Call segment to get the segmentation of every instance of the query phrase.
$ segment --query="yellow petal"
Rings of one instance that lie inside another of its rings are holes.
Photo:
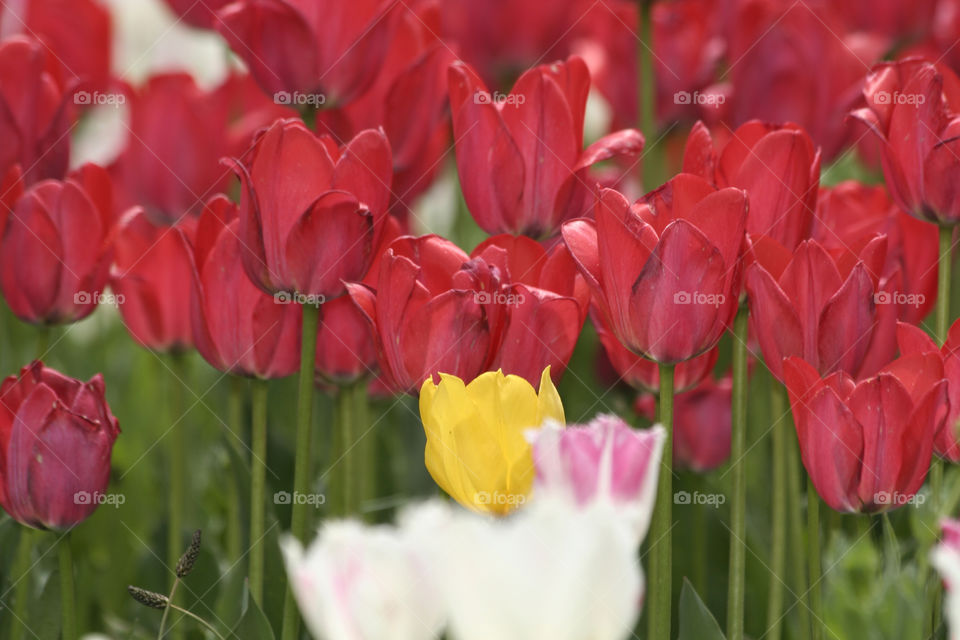
[[[542,373],[541,378],[538,397],[538,417],[537,426],[541,426],[546,418],[550,418],[556,421],[562,425],[565,424],[565,419],[563,407],[559,394],[550,377],[550,366],[548,365]]]

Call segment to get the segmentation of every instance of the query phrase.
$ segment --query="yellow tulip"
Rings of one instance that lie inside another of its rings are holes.
[[[539,428],[547,418],[564,424],[562,404],[547,367],[542,373],[539,393],[522,377],[504,374],[500,371],[483,373],[468,384],[454,375],[440,374],[441,382],[436,386],[430,377],[421,387],[419,404],[421,417],[426,434],[425,465],[436,483],[459,503],[475,511],[505,514],[522,504],[530,491],[535,475],[531,446],[524,434],[527,430]]]

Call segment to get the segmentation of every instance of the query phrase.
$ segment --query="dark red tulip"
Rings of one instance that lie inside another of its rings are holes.
[[[421,0],[397,15],[390,38],[389,55],[384,61],[372,86],[358,98],[342,109],[328,109],[318,113],[318,121],[338,139],[348,139],[364,129],[382,127],[390,142],[393,153],[394,178],[392,188],[392,199],[397,206],[390,206],[393,215],[406,216],[409,204],[427,188],[444,165],[442,159],[449,146],[449,115],[447,107],[447,69],[455,55],[438,36],[440,6],[436,0]]]
[[[732,378],[728,375],[717,381],[711,376],[703,380],[698,386],[676,394],[674,401],[673,434],[673,463],[675,468],[683,468],[702,473],[718,468],[728,460],[730,454],[731,428]],[[656,422],[656,398],[655,391],[638,397],[634,404],[635,411],[652,422]]]
[[[734,87],[730,107],[730,118],[736,126],[753,119],[776,123],[793,122],[804,128],[823,151],[824,160],[831,161],[857,137],[852,127],[844,124],[844,114],[856,106],[866,65],[883,57],[887,49],[885,39],[847,32],[833,7],[836,3],[787,3],[780,0],[752,0],[736,3],[737,7],[731,16],[726,56],[730,66],[725,76]]]
[[[852,112],[851,116],[864,124],[880,143],[883,169],[887,187],[898,206],[911,215],[940,224],[951,225],[960,221],[960,200],[957,189],[960,179],[960,118],[955,113],[960,107],[960,80],[944,66],[939,67],[922,59],[910,58],[901,61],[877,64],[868,75],[863,90],[866,107]]]
[[[210,90],[199,87],[188,73],[165,73],[150,77],[146,84],[130,94],[130,119],[127,143],[116,164],[118,181],[125,190],[129,206],[141,205],[156,223],[172,224],[185,214],[200,214],[208,197],[229,187],[231,172],[219,163],[223,156],[239,156],[248,148],[253,130],[271,124],[276,118],[291,115],[290,111],[274,104],[253,88],[255,98],[247,97],[252,81],[246,76],[233,75],[217,88]],[[235,116],[236,111],[243,111],[242,119]]]
[[[490,233],[505,232],[539,237],[554,234],[563,221],[586,214],[593,196],[588,171],[593,164],[609,158],[635,156],[643,149],[643,137],[637,130],[628,129],[607,135],[583,150],[583,123],[590,78],[586,65],[580,58],[572,56],[567,61],[538,66],[522,75],[509,95],[491,94],[476,73],[465,63],[454,63],[449,72],[450,94],[458,170],[464,197],[471,214],[480,226]]]
[[[310,0],[237,0],[219,10],[214,25],[238,56],[245,62],[264,91],[272,96],[284,91],[290,101],[294,92],[323,98],[323,105],[332,106],[345,104],[356,97],[371,84],[386,54],[392,12],[399,5],[392,0],[331,0],[321,3]]]
[[[754,242],[752,251],[756,259],[747,269],[745,281],[751,310],[752,334],[757,336],[766,364],[775,377],[782,380],[781,361],[787,356],[801,356],[823,375],[839,370],[857,379],[872,376],[894,356],[897,307],[891,291],[881,288],[880,278],[885,261],[887,236],[874,235],[853,259],[836,259],[815,240],[804,241],[792,254],[769,238],[761,238]]]
[[[0,385],[0,504],[11,517],[27,526],[40,529],[67,530],[88,518],[103,500],[109,481],[111,451],[120,429],[106,402],[102,375],[98,374],[86,383],[68,377],[36,361],[22,369],[19,376],[9,376]]]
[[[6,174],[14,164],[19,164],[27,185],[47,178],[62,179],[67,172],[69,159],[72,98],[58,86],[56,79],[48,71],[48,57],[42,44],[31,38],[15,36],[0,43],[0,141],[0,174]]]
[[[200,218],[192,248],[185,234],[181,236],[192,258],[194,284],[191,308],[191,321],[193,340],[198,352],[216,369],[236,375],[251,376],[267,379],[287,376],[298,370],[301,327],[301,315],[298,305],[292,304],[285,297],[268,295],[249,281],[242,267],[237,207],[224,196],[218,194],[208,202]]]
[[[609,189],[603,190],[594,210],[595,220],[574,220],[563,225],[563,239],[593,292],[594,301],[614,335],[628,350],[661,363],[675,363],[695,357],[713,347],[731,322],[738,306],[747,211],[747,194],[736,188],[717,189],[699,177],[682,173],[631,206],[621,194]]]
[[[347,384],[379,373],[377,343],[371,327],[366,318],[347,295],[325,302],[321,310],[321,318],[317,340],[315,370],[321,380],[340,385]],[[380,249],[362,282],[375,288],[380,270],[380,261],[387,246],[402,235],[400,223],[392,216],[388,216],[386,222]],[[371,385],[371,392],[379,381],[375,379]]]
[[[619,379],[637,390],[655,392],[659,392],[659,368],[656,362],[635,354],[624,347],[606,324],[602,313],[592,307],[591,318],[602,346]],[[710,374],[716,363],[718,356],[718,349],[714,348],[702,354],[677,364],[674,371],[674,391],[679,393],[696,386]]]
[[[935,433],[941,429],[947,410],[947,386],[940,357],[930,353],[902,357],[888,364],[876,376],[857,382],[840,370],[822,379],[816,369],[799,357],[784,359],[783,369],[801,450],[802,461],[820,497],[834,510],[846,512],[878,512],[906,504],[922,486],[930,465]]]
[[[178,17],[191,26],[208,29],[213,28],[216,18],[216,12],[235,0],[203,0],[199,2],[192,0],[165,0],[166,4]]]
[[[502,288],[486,298],[485,304],[504,304],[506,313],[506,326],[489,369],[520,376],[537,386],[544,369],[550,365],[552,379],[557,383],[564,373],[584,323],[589,302],[589,291],[566,247],[561,243],[555,244],[549,251],[529,237],[502,234],[490,238],[478,245],[471,254],[471,258],[478,258],[498,269],[502,280]]]
[[[889,287],[901,320],[912,323],[920,323],[934,307],[937,295],[938,232],[936,227],[908,215],[894,205],[883,186],[870,187],[855,181],[847,181],[830,188],[821,189],[811,237],[818,242],[839,261],[854,263],[859,252],[876,234],[884,234],[888,238],[886,257],[881,279],[890,283]]]
[[[546,3],[530,2],[526,0],[489,0],[479,3],[472,0],[443,0],[442,36],[480,76],[489,89],[507,90],[522,72],[546,60],[563,59],[570,55],[580,55],[587,63],[597,91],[612,110],[612,123],[615,128],[631,125],[637,119],[637,46],[636,29],[639,11],[636,3],[626,0],[609,0],[601,4],[588,0],[558,0]]]
[[[268,292],[289,291],[329,300],[344,293],[343,281],[358,281],[366,274],[382,236],[390,194],[392,167],[390,146],[382,131],[364,130],[341,148],[328,136],[316,136],[298,120],[279,120],[258,138],[254,147],[243,160],[235,160],[232,164],[242,183],[240,214],[240,234],[244,268],[253,282]]]
[[[960,320],[949,329],[947,339],[942,348],[938,349],[932,339],[919,327],[903,323],[898,324],[897,339],[902,356],[926,354],[933,354],[941,358],[948,391],[949,411],[942,426],[935,434],[933,447],[936,454],[953,462],[960,462],[960,433],[957,426],[960,421]]]
[[[17,34],[31,37],[41,42],[47,51],[47,70],[64,90],[81,83],[84,89],[90,91],[104,91],[109,84],[112,42],[111,16],[107,7],[95,0],[25,0],[21,2],[6,3],[0,19],[0,33],[7,37]]]
[[[36,183],[17,199],[4,230],[0,230],[0,289],[14,314],[26,322],[38,324],[55,324],[75,322],[90,314],[101,299],[112,257],[113,206],[110,179],[106,171],[95,165],[89,164],[70,174],[65,181],[47,180]]]
[[[120,221],[115,242],[115,258],[110,277],[110,285],[115,294],[122,319],[132,337],[144,347],[158,351],[179,350],[192,346],[191,307],[193,276],[189,249],[180,236],[181,232],[192,241],[196,228],[196,218],[186,218],[176,227],[158,226],[153,223],[142,209],[134,208],[127,212]]]
[[[711,135],[703,123],[697,122],[689,136],[684,154],[683,170],[700,176],[720,187],[736,187],[747,191],[750,200],[746,231],[752,235],[767,235],[791,250],[808,237],[816,208],[820,173],[820,153],[804,130],[795,124],[772,125],[752,120],[735,130],[721,149],[715,149]]]
[[[415,394],[426,379],[442,371],[470,381],[489,367],[495,349],[500,342],[505,320],[505,305],[493,293],[502,293],[499,269],[486,264],[482,259],[472,259],[452,243],[437,236],[430,235],[417,238],[404,236],[391,243],[380,260],[380,270],[374,287],[356,283],[346,285],[350,296],[370,323],[377,338],[381,373],[393,390]]]

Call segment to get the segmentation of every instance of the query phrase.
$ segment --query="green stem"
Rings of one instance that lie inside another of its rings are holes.
[[[243,544],[242,539],[243,526],[240,502],[241,493],[235,480],[238,476],[236,470],[226,488],[230,493],[227,509],[226,549],[228,558],[233,562],[239,561],[242,555]],[[239,433],[243,433],[243,402],[246,391],[246,379],[238,376],[230,376],[227,409],[228,426],[230,430]],[[231,458],[231,468],[235,463],[236,458]],[[232,447],[232,442],[227,444]]]
[[[771,445],[772,449],[772,487],[771,532],[772,544],[770,566],[771,577],[769,591],[766,638],[770,640],[779,640],[781,636],[782,617],[784,594],[784,583],[783,578],[786,560],[787,446],[787,441],[789,424],[785,421],[782,387],[776,380],[772,380],[770,401],[772,421]]]
[[[331,515],[338,517],[345,517],[355,513],[356,473],[354,467],[357,452],[354,448],[355,429],[351,388],[348,384],[338,387],[335,397],[334,418],[335,429],[331,457],[331,481],[329,485],[332,496]]]
[[[375,492],[375,476],[376,472],[375,457],[375,439],[374,434],[370,432],[371,426],[369,410],[368,385],[364,378],[351,385],[352,402],[353,406],[352,411],[355,423],[355,429],[360,439],[356,442],[358,465],[358,503],[356,513],[363,513],[365,505],[376,497]]]
[[[30,590],[30,579],[29,572],[31,564],[33,544],[33,529],[23,526],[20,530],[20,534],[13,571],[10,575],[11,579],[16,581],[13,607],[13,614],[11,630],[11,640],[22,640],[28,627],[27,620],[27,602]]]
[[[251,597],[259,604],[263,603],[264,550],[263,539],[265,524],[265,509],[266,499],[265,495],[267,442],[267,408],[268,386],[265,380],[256,379],[252,382],[251,485],[249,581]]]
[[[807,598],[808,583],[804,561],[806,550],[803,521],[803,493],[801,483],[803,473],[801,469],[798,442],[792,431],[788,439],[787,464],[788,514],[790,534],[793,591],[796,595],[797,603],[795,607],[799,621],[800,638],[810,638],[810,610],[806,602]],[[785,390],[778,382],[776,387],[782,397]]]
[[[320,312],[319,306],[311,305],[302,305],[302,324],[301,357],[299,377],[294,475],[294,493],[305,494],[309,492],[310,482],[310,451],[314,377],[316,343]],[[299,618],[296,602],[288,585],[284,603],[282,634],[282,640],[297,640],[299,628]],[[291,530],[294,536],[300,540],[306,542],[308,519],[308,501],[294,499],[292,505]]]
[[[640,25],[639,31],[640,37],[637,43],[637,54],[638,70],[640,77],[638,103],[640,108],[639,121],[646,145],[654,144],[657,135],[655,107],[655,80],[653,70],[653,52],[651,8],[652,2],[641,2],[639,15]],[[643,162],[643,190],[649,192],[659,185],[660,162],[648,149]]]
[[[811,479],[808,478],[807,493],[808,512],[807,525],[808,550],[807,554],[810,586],[809,590],[811,615],[811,639],[818,640],[822,639],[822,614],[820,581],[821,575],[819,497]]]
[[[182,552],[182,535],[185,499],[185,467],[186,443],[184,425],[184,416],[183,379],[185,372],[185,362],[182,354],[173,354],[171,361],[171,370],[168,377],[170,386],[169,391],[169,404],[172,416],[169,438],[170,448],[168,452],[169,478],[170,484],[168,498],[168,535],[167,564],[171,572],[171,581],[176,579],[173,570]]]
[[[169,613],[173,605],[172,605],[165,608],[161,620],[157,636],[157,640],[161,640],[164,636],[164,632],[166,627],[166,623],[169,616]],[[167,601],[172,602],[176,594],[179,583],[179,578],[176,577],[172,586]]]
[[[698,594],[704,598],[708,588],[707,579],[708,553],[707,547],[708,543],[707,529],[708,525],[707,518],[707,510],[701,506],[694,506],[693,511],[692,551],[693,555],[693,584]],[[701,489],[701,493],[707,493],[707,487],[702,476],[698,476],[696,485]]]
[[[745,456],[747,393],[747,354],[748,308],[741,304],[734,321],[733,358],[733,391],[731,411],[731,453],[733,486],[731,501],[731,527],[727,614],[727,640],[742,640],[744,627],[745,553],[745,527],[746,473]]]
[[[658,483],[657,495],[651,528],[649,553],[651,557],[650,567],[651,577],[649,596],[648,639],[653,640],[671,640],[672,578],[672,443],[674,388],[674,365],[659,364],[659,421],[666,431]]]
[[[199,616],[181,607],[173,605],[169,605],[168,609],[173,609],[195,620],[211,631],[218,639],[225,640],[224,636],[221,635],[215,627]]]
[[[37,326],[37,339],[35,360],[41,360],[46,358],[49,348],[52,329],[49,325],[42,324]]]
[[[76,606],[73,567],[73,561],[70,537],[70,533],[66,532],[57,544],[58,548],[59,566],[61,590],[61,607],[62,619],[61,636],[62,640],[76,640],[77,636],[76,623]]]

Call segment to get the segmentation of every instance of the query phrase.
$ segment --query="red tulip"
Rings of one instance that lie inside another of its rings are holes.
[[[15,315],[26,322],[38,324],[54,324],[75,322],[87,316],[96,308],[107,280],[112,254],[113,209],[110,178],[102,168],[91,164],[71,173],[65,181],[47,180],[36,183],[17,199],[4,231],[0,231],[0,289]]]
[[[737,126],[754,118],[767,122],[795,122],[806,130],[816,145],[822,148],[824,160],[831,161],[856,138],[853,129],[844,123],[844,114],[856,106],[866,63],[882,58],[887,48],[884,38],[871,37],[861,33],[847,33],[833,8],[836,3],[799,4],[772,0],[752,0],[748,2],[738,2],[735,14],[731,15],[726,57],[730,65],[727,76],[734,88],[730,106],[730,118]]]
[[[11,517],[27,526],[40,529],[68,530],[89,517],[101,502],[109,482],[111,451],[120,429],[106,402],[103,378],[99,373],[86,383],[68,377],[36,361],[22,369],[19,376],[9,376],[0,385],[0,504]]]
[[[216,369],[237,375],[254,376],[265,379],[283,377],[296,372],[299,367],[301,314],[297,305],[290,304],[284,297],[267,295],[252,283],[243,271],[238,230],[237,207],[224,196],[218,194],[208,202],[198,224],[193,248],[184,234],[180,236],[190,254],[194,284],[192,288],[191,321],[193,341],[201,355]]]
[[[586,64],[574,55],[566,61],[537,67],[523,74],[508,96],[491,95],[476,73],[464,63],[454,63],[449,72],[450,94],[458,170],[464,197],[472,216],[483,229],[491,233],[507,232],[538,237],[552,235],[563,221],[585,214],[592,196],[588,171],[593,164],[609,158],[634,156],[643,149],[643,137],[638,131],[629,129],[610,134],[583,150],[583,122],[590,77]]]
[[[750,197],[746,231],[752,235],[766,235],[788,248],[794,248],[809,235],[817,202],[820,168],[820,153],[804,130],[793,123],[779,126],[751,120],[734,131],[721,150],[717,151],[707,128],[698,121],[688,139],[684,155],[683,171],[697,174],[721,188],[733,186],[745,190]]]
[[[876,376],[857,382],[840,370],[822,379],[814,367],[796,356],[784,360],[783,369],[797,431],[803,463],[820,497],[834,510],[848,512],[877,512],[906,504],[920,488],[929,469],[935,433],[941,429],[947,408],[947,383],[943,378],[942,362],[934,353],[902,357],[888,364]]]
[[[957,426],[960,421],[960,320],[949,329],[947,339],[942,348],[938,349],[932,339],[922,330],[915,326],[903,323],[898,324],[897,339],[900,351],[903,356],[926,354],[933,354],[941,358],[948,391],[949,411],[942,426],[935,434],[933,447],[936,454],[953,462],[960,462],[960,433]]]
[[[447,105],[447,68],[455,56],[445,43],[439,39],[439,2],[435,0],[422,0],[398,15],[394,23],[389,48],[390,54],[384,61],[374,83],[364,94],[341,109],[328,109],[318,113],[318,121],[339,139],[348,139],[363,129],[382,127],[390,142],[393,153],[394,174],[392,199],[401,206],[390,208],[393,214],[405,217],[408,205],[428,187],[443,166],[442,160],[449,147],[449,117]]]
[[[490,238],[478,245],[471,254],[471,258],[478,258],[498,269],[503,282],[501,290],[488,298],[486,304],[496,304],[498,295],[506,307],[506,326],[489,369],[521,376],[533,385],[538,384],[543,370],[550,365],[553,381],[559,381],[571,356],[585,320],[589,299],[589,291],[564,244],[557,244],[549,251],[529,237],[502,234]]]
[[[80,82],[90,91],[105,90],[110,80],[111,43],[112,39],[110,14],[107,8],[95,0],[27,0],[19,2],[7,2],[0,13],[0,32],[6,38],[15,34],[29,36],[41,42],[46,50],[46,70],[54,78],[61,89],[66,90]]]
[[[504,89],[514,82],[520,73],[545,60],[555,60],[579,54],[589,66],[594,85],[613,111],[612,120],[616,127],[628,126],[637,120],[637,47],[636,28],[639,10],[636,3],[625,0],[606,0],[602,4],[588,0],[557,0],[553,2],[530,2],[526,0],[443,0],[441,35],[445,41],[453,43],[464,61],[472,66],[490,89]]]
[[[392,169],[390,146],[382,131],[364,130],[341,148],[328,136],[315,136],[298,120],[282,120],[276,122],[258,138],[253,149],[244,160],[236,160],[231,164],[243,183],[239,227],[244,268],[252,281],[268,292],[286,291],[332,299],[344,293],[343,282],[360,280],[368,270],[382,235],[389,198]]]
[[[886,254],[887,238],[881,235],[871,238],[853,259],[835,259],[815,240],[804,241],[793,254],[768,238],[760,238],[754,245],[755,262],[747,268],[746,281],[751,313],[752,333],[757,336],[767,366],[776,378],[783,381],[781,363],[787,356],[800,356],[824,375],[840,370],[857,379],[872,376],[895,355],[895,329],[897,309],[890,291],[880,288],[880,278]]]
[[[954,112],[960,108],[960,79],[947,69],[920,59],[912,58],[896,62],[882,63],[874,67],[867,77],[863,92],[867,106],[850,114],[865,125],[881,144],[883,170],[887,187],[898,206],[911,215],[940,224],[951,225],[960,221],[960,200],[957,196],[956,186],[960,180],[960,118]]]
[[[366,318],[347,295],[324,303],[321,312],[321,318],[317,340],[315,370],[321,380],[340,385],[347,384],[378,373],[378,355],[376,339]],[[401,236],[400,223],[392,216],[387,216],[381,246],[362,283],[375,287],[380,270],[380,261],[387,246]],[[370,386],[371,393],[383,386],[381,381],[374,379]]]
[[[190,217],[181,222],[177,228],[154,225],[142,209],[134,208],[127,212],[120,222],[115,243],[115,258],[110,277],[110,285],[115,293],[122,318],[131,336],[144,347],[159,351],[186,349],[192,345],[191,315],[190,311],[193,282],[190,251],[180,236],[180,232],[192,240],[196,227],[196,220]]]
[[[266,93],[275,94],[275,99],[290,102],[292,92],[323,95],[323,104],[329,106],[345,104],[356,97],[371,84],[387,53],[388,33],[392,18],[390,14],[398,5],[390,0],[330,0],[320,3],[309,0],[236,0],[217,12],[216,28],[245,63]]]
[[[201,88],[190,75],[183,73],[166,73],[152,76],[144,86],[131,93],[129,134],[126,146],[117,162],[117,177],[126,191],[130,205],[142,205],[155,223],[172,224],[185,214],[199,214],[209,196],[227,188],[232,173],[220,164],[221,157],[231,155],[238,156],[247,149],[253,129],[268,125],[276,118],[291,113],[269,101],[257,92],[258,100],[244,99],[244,85],[249,86],[250,80],[242,76],[232,76],[214,91]],[[241,107],[245,116],[237,122],[232,113]]]
[[[426,379],[441,372],[454,375],[464,380],[471,380],[489,367],[495,349],[500,341],[505,320],[505,305],[492,294],[502,292],[499,270],[480,259],[472,259],[450,242],[437,236],[429,235],[417,238],[404,236],[391,243],[382,257],[375,287],[356,283],[347,285],[349,294],[372,327],[377,339],[381,372],[394,390],[415,394]]]
[[[606,324],[602,313],[594,307],[591,310],[591,318],[602,346],[619,379],[635,389],[650,391],[655,393],[659,391],[659,368],[656,362],[635,354],[624,347]],[[702,354],[677,364],[674,373],[674,390],[678,393],[696,386],[710,374],[716,363],[719,355],[717,347]]]
[[[700,355],[713,347],[731,322],[738,306],[747,206],[747,195],[737,188],[716,189],[700,177],[682,173],[631,206],[619,192],[604,189],[595,208],[595,221],[583,219],[565,223],[562,237],[594,294],[594,301],[616,338],[632,352],[662,363],[676,363]]]
[[[881,280],[889,282],[898,310],[898,317],[906,322],[919,323],[930,313],[936,301],[937,291],[938,233],[936,227],[908,215],[895,206],[882,186],[870,187],[854,181],[846,181],[831,188],[821,189],[816,216],[811,236],[838,260],[850,263],[857,262],[856,254],[877,234],[885,234],[888,239],[886,258]]]
[[[69,157],[72,98],[58,86],[55,78],[46,70],[48,64],[43,45],[31,38],[17,36],[5,40],[0,46],[0,141],[0,174],[5,175],[15,163],[21,166],[25,182],[29,185],[46,178],[62,179],[67,172]]]
[[[210,29],[214,26],[216,18],[216,12],[235,0],[204,0],[200,1],[192,0],[165,0],[167,5],[178,17],[191,26]]]

